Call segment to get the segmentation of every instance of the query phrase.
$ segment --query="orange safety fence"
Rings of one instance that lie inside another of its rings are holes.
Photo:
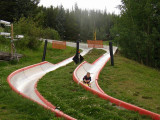
[[[52,44],[52,48],[59,49],[66,49],[66,41],[53,41]]]
[[[87,40],[88,46],[88,48],[103,48],[103,40]]]

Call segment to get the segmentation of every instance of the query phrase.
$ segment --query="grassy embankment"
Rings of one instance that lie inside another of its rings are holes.
[[[77,67],[72,63],[68,65],[64,67],[50,73],[49,73],[40,80],[38,84],[38,89],[44,97],[56,106],[65,113],[78,119],[91,120],[130,120],[128,119],[133,120],[133,119],[140,120],[144,120],[151,119],[151,118],[144,116],[142,116],[135,112],[126,110],[119,110],[109,104],[107,101],[103,100],[89,92],[85,90],[80,86],[75,83],[72,79],[73,70]],[[102,88],[103,89],[107,92],[105,86],[108,86],[106,79],[107,75],[112,73],[115,74],[119,74],[120,70],[113,70],[116,69],[121,68],[120,64],[117,64],[117,61],[120,60],[123,62],[129,63],[127,67],[132,66],[133,62],[135,66],[139,67],[139,64],[136,63],[124,58],[119,55],[115,57],[116,64],[115,62],[115,67],[112,68],[108,63],[102,72],[100,78],[101,80],[99,81]],[[89,54],[88,57],[85,57],[85,60],[91,62],[91,63],[103,53],[103,51],[99,50],[95,50]],[[112,90],[112,85],[110,88],[110,94],[116,93]],[[135,76],[138,74],[133,67],[129,69],[133,69]],[[140,84],[144,85],[144,82],[139,81],[138,85]],[[156,72],[156,71],[149,68],[152,73]],[[143,71],[142,76],[146,75]],[[128,72],[128,69],[123,69],[127,72]],[[126,75],[126,81],[129,75]],[[124,94],[119,93],[119,97],[120,96]],[[148,91],[151,89],[146,87]],[[126,94],[126,98],[130,97]],[[119,76],[123,79],[124,76]],[[109,77],[110,81],[113,79]],[[138,69],[143,69],[144,65],[143,67]],[[158,80],[158,78],[160,76],[156,76]],[[108,69],[113,69],[109,71],[108,70]],[[123,60],[127,60],[128,61],[123,61]],[[159,100],[156,97],[157,101]],[[147,106],[147,103],[144,105]],[[143,88],[142,91],[144,90],[145,91]],[[122,58],[124,59],[119,59]]]
[[[111,68],[109,61],[102,71],[100,75],[99,85],[107,94],[119,99],[138,106],[146,109],[160,114],[160,71],[157,70],[140,64],[132,60],[130,60],[118,54],[118,55],[115,56],[115,66]]]
[[[96,119],[100,120],[107,119],[143,119],[145,120],[150,118],[142,116],[134,112],[125,110],[119,110],[109,105],[107,101],[102,100],[91,93],[85,90],[81,87],[74,83],[72,79],[72,74],[77,65],[72,63],[64,67],[60,68],[57,70],[48,74],[41,79],[38,85],[38,88],[43,95],[51,102],[58,107],[60,107],[59,109],[72,116],[79,119]],[[100,85],[104,91],[113,96],[128,102],[142,106],[143,103],[144,108],[148,108],[149,110],[158,111],[159,106],[151,108],[152,107],[150,104],[158,102],[159,97],[151,94],[159,94],[158,84],[160,72],[136,63],[118,55],[115,58],[115,67],[111,67],[108,62],[107,65],[101,73],[100,76]],[[20,96],[16,93],[11,90],[6,80],[6,79],[9,74],[17,69],[33,64],[40,62],[42,57],[43,45],[39,50],[33,51],[28,49],[24,51],[18,50],[16,51],[25,55],[18,64],[5,62],[0,62],[0,116],[0,120],[37,120],[43,119],[47,120],[50,119],[54,120],[59,119],[54,117],[53,113],[50,112],[35,103]],[[53,50],[50,44],[47,50],[47,56],[46,60],[51,62],[56,63],[60,61],[73,55],[75,51],[75,49],[67,47],[67,50]],[[117,78],[125,81],[129,83],[131,82],[127,80],[134,80],[134,77],[138,76],[139,75],[142,80],[137,80],[138,82],[132,81],[131,88],[133,87],[133,82],[135,86],[142,87],[138,92],[133,89],[129,90],[135,93],[131,99],[129,95],[127,89],[123,90],[125,84],[127,88],[128,84],[121,83],[122,87],[115,84],[119,84]],[[104,52],[100,50],[94,50],[84,59],[92,63],[96,59]],[[142,101],[137,104],[136,100],[141,96]],[[8,50],[7,44],[5,48],[2,44],[0,48]],[[151,101],[148,106],[148,102],[142,102],[146,100]],[[145,80],[141,78],[145,75]],[[154,86],[151,91],[150,86]],[[113,84],[110,84],[112,78]],[[126,79],[129,75],[130,79]],[[120,92],[116,93],[118,89]],[[148,80],[147,84],[144,83]],[[144,87],[145,85],[145,89],[141,89]],[[118,77],[119,73],[121,75]],[[129,72],[130,74],[126,74]],[[132,73],[134,75],[130,75]],[[142,97],[142,93],[144,94]],[[117,74],[110,74],[115,73]],[[128,71],[131,70],[131,72]],[[141,72],[141,74],[138,73]]]

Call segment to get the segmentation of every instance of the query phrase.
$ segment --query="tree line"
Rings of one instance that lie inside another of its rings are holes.
[[[160,68],[160,1],[158,0],[122,0],[122,5],[118,7],[121,9],[121,14],[116,20],[114,26],[111,31],[112,35],[114,39],[118,44],[122,53],[127,57],[137,61],[148,66],[154,67],[156,68]]]
[[[93,39],[94,33],[96,30],[97,38],[97,39],[102,40],[107,40],[107,36],[109,33],[110,29],[113,25],[113,19],[114,19],[116,15],[105,12],[108,10],[101,11],[99,10],[83,10],[79,8],[77,4],[75,4],[71,10],[67,9],[64,9],[62,5],[60,6],[55,7],[51,6],[48,8],[42,6],[38,6],[39,0],[1,0],[0,3],[0,10],[1,14],[0,15],[0,19],[3,19],[11,22],[15,22],[19,21],[22,17],[29,18],[27,17],[32,17],[35,22],[40,26],[43,28],[48,28],[55,29],[59,33],[61,40],[68,40],[73,41],[80,40],[85,41],[89,39]]]
[[[64,10],[63,6],[60,6],[55,8],[54,9],[52,5],[50,8],[41,7],[41,13],[44,14],[44,21],[43,25],[44,27],[48,27],[48,26],[57,30],[59,33],[62,39],[64,39],[74,41],[79,39],[85,41],[89,39],[93,39],[94,32],[96,31],[97,37],[97,39],[102,40],[106,40],[107,36],[109,33],[110,29],[113,25],[113,20],[116,15],[112,14],[108,14],[106,11],[94,10],[83,10],[79,8],[77,4],[75,4],[75,6],[71,9],[73,10],[66,9],[68,10]]]

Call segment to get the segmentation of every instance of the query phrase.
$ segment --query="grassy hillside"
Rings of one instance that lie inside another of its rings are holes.
[[[92,120],[118,120],[125,120],[132,119],[144,120],[151,119],[145,116],[141,116],[137,113],[131,111],[123,110],[119,110],[109,104],[107,101],[103,100],[89,92],[85,90],[80,86],[75,83],[72,79],[72,74],[77,65],[71,63],[64,67],[60,68],[57,70],[49,73],[40,80],[38,84],[38,89],[46,99],[47,99],[61,110],[70,115],[74,117],[79,119]],[[138,105],[155,112],[159,112],[159,98],[158,94],[160,94],[158,86],[159,84],[160,72],[150,68],[140,65],[133,61],[127,59],[119,55],[115,55],[115,67],[111,67],[109,62],[101,73],[99,82],[102,89],[109,94],[122,100]],[[24,54],[24,56],[19,63],[11,62],[0,62],[0,120],[50,120],[58,120],[59,118],[54,117],[54,114],[33,102],[24,98],[23,98],[16,93],[12,91],[8,84],[6,80],[7,76],[12,72],[20,68],[36,63],[41,62],[43,50],[43,44],[39,49],[34,51],[27,49],[23,51],[17,48],[18,53]],[[51,48],[51,44],[48,45],[46,60],[53,63],[56,63],[74,55],[76,49],[68,47],[66,50],[56,50]],[[104,53],[104,51],[94,49],[88,54],[90,55],[85,56],[85,60],[91,63]],[[4,48],[5,45],[1,45],[2,49],[10,49],[8,48]],[[127,88],[130,83],[130,89]],[[130,77],[128,80],[128,75]],[[157,107],[155,103],[157,103]]]
[[[75,83],[72,79],[72,75],[74,70],[77,66],[73,64],[75,63],[72,63],[68,65],[55,71],[51,72],[46,75],[39,81],[38,85],[38,89],[43,96],[48,100],[55,105],[61,110],[66,113],[78,119],[83,120],[81,119],[88,120],[134,120],[143,120],[152,119],[145,116],[141,116],[137,113],[132,111],[123,110],[119,110],[113,106],[109,105],[109,102],[103,100],[89,92],[85,90],[80,86]],[[102,50],[93,50],[93,52],[89,53],[88,57],[85,57],[85,60],[90,62],[92,63],[96,58],[100,57],[103,52]],[[105,69],[105,73],[103,70],[103,74],[106,76],[107,72]],[[110,66],[108,65],[107,64],[106,69]],[[102,87],[104,88],[107,83],[106,81],[106,84]],[[103,75],[104,79],[106,78]],[[102,77],[101,75],[101,79],[103,79]]]
[[[114,67],[110,66],[110,62],[107,63],[107,64],[102,71],[100,75],[99,85],[106,93],[114,97],[119,99],[146,109],[160,114],[160,71],[147,67],[136,62],[123,57],[119,54],[115,56],[115,65]]]
[[[0,120],[46,120],[53,119],[51,120],[58,119],[54,117],[54,114],[35,103],[20,96],[16,93],[12,91],[7,82],[7,76],[12,72],[23,67],[40,62],[41,62],[42,58],[43,50],[43,46],[41,46],[40,49],[33,51],[29,49],[24,50],[17,49],[18,53],[20,53],[24,55],[24,57],[18,62],[20,63],[12,62],[4,62],[0,61]],[[65,50],[59,50],[53,49],[51,48],[51,44],[47,44],[50,46],[48,46],[46,60],[53,63],[56,63],[65,59],[66,58],[73,56],[75,52],[75,48],[67,47],[67,49]],[[9,46],[6,44],[1,44],[1,49],[3,50],[7,48],[4,48]]]

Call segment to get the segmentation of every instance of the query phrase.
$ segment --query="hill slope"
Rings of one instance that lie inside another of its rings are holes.
[[[109,102],[103,100],[89,92],[85,90],[80,86],[75,83],[72,79],[72,75],[73,71],[76,67],[73,62],[65,67],[49,73],[40,80],[38,84],[38,89],[43,96],[52,103],[58,107],[58,109],[62,110],[64,113],[69,114],[69,115],[78,119],[91,120],[109,120],[107,119],[115,120],[119,119],[120,120],[137,119],[141,120],[152,119],[145,116],[142,116],[135,112],[131,111],[123,110],[119,110],[113,106],[109,105]],[[96,58],[100,57],[103,52],[104,51],[98,50],[92,50],[94,51],[89,54],[88,54],[85,60],[92,63]],[[107,75],[107,70],[106,70],[109,66],[109,62],[105,68],[103,72],[104,75]],[[105,77],[101,75],[101,79],[105,79]],[[101,87],[104,88],[107,83]]]
[[[115,56],[115,66],[113,67],[112,68],[109,64],[111,63],[107,63],[107,64],[101,72],[100,77],[99,84],[100,86],[107,94],[119,99],[135,105],[144,108],[153,112],[158,113],[160,114],[160,71],[147,67],[136,62],[132,60],[130,60],[118,54],[118,55]]]

